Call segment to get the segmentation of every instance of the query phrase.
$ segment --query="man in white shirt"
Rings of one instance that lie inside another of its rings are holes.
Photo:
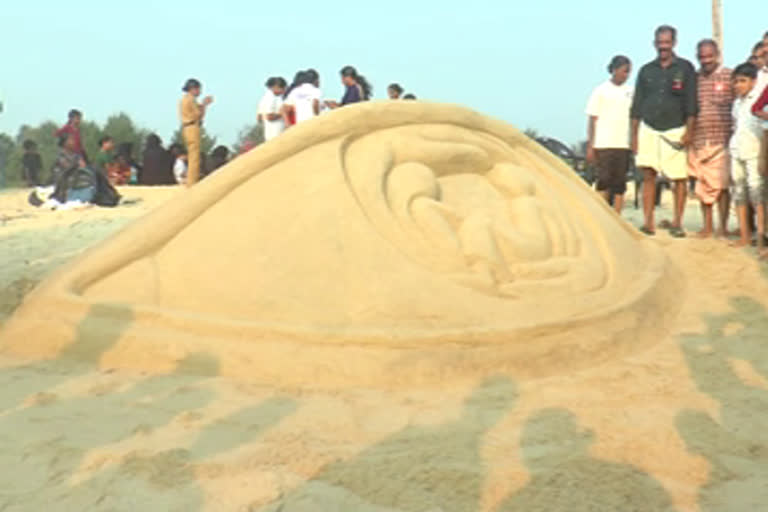
[[[283,101],[283,95],[287,85],[285,80],[281,77],[270,77],[266,83],[267,90],[259,103],[257,120],[264,126],[264,136],[266,141],[272,140],[283,132],[285,128],[285,124],[282,113]]]

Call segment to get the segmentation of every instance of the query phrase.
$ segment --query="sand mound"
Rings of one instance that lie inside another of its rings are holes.
[[[459,107],[390,101],[346,108],[292,129],[286,135],[236,160],[212,177],[90,251],[56,274],[30,295],[5,328],[1,340],[4,351],[32,357],[76,356],[105,366],[167,371],[191,354],[206,353],[218,359],[220,373],[285,385],[326,385],[406,383],[507,371],[519,377],[546,374],[601,362],[647,344],[665,330],[680,301],[681,284],[675,281],[666,256],[612,213],[565,165],[512,127]]]

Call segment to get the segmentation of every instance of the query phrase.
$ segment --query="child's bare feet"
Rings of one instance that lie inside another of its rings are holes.
[[[713,234],[711,230],[703,229],[694,234],[694,237],[702,239],[711,238]]]
[[[738,239],[740,240],[730,242],[728,246],[735,248],[741,248],[751,246],[751,242],[750,240]]]

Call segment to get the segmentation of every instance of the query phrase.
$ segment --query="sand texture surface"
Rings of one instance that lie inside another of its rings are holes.
[[[673,239],[662,232],[653,240],[642,240],[603,207],[592,212],[621,229],[626,242],[641,254],[657,255],[661,270],[650,301],[624,302],[632,313],[621,326],[597,314],[590,325],[556,338],[568,343],[571,352],[526,353],[505,351],[495,336],[474,338],[476,343],[498,348],[499,364],[476,359],[470,370],[408,380],[402,376],[441,366],[427,363],[422,352],[439,358],[441,344],[429,336],[403,341],[413,351],[397,355],[404,368],[399,379],[364,379],[339,359],[339,372],[353,377],[351,385],[330,378],[313,386],[306,378],[278,376],[253,363],[253,377],[225,369],[232,364],[215,345],[238,339],[205,331],[189,345],[184,329],[156,314],[159,333],[134,327],[148,319],[103,302],[106,285],[89,306],[92,314],[75,316],[70,331],[58,345],[50,339],[68,321],[67,302],[47,302],[41,293],[56,287],[31,288],[49,276],[54,284],[71,275],[100,249],[119,243],[136,227],[122,230],[133,219],[157,216],[193,193],[174,188],[126,188],[127,207],[51,213],[26,207],[24,191],[0,194],[0,321],[25,337],[13,339],[0,357],[0,511],[663,511],[758,512],[768,503],[768,274],[749,251],[733,250],[720,240]],[[502,276],[480,282],[435,268],[433,281],[462,294],[483,293],[490,301],[521,301],[519,293],[505,296]],[[643,265],[623,253],[600,251],[608,277],[624,271],[644,279]],[[322,344],[313,337],[297,338],[307,346],[343,351],[360,344]],[[417,254],[430,252],[407,237],[385,239]],[[296,367],[280,366],[279,374],[306,370],[305,360],[296,350]],[[471,347],[443,346],[454,360]],[[588,278],[568,290],[583,298]],[[505,365],[503,359],[521,353],[529,359]],[[695,203],[689,204],[688,222],[698,221]],[[534,330],[529,342],[551,339]],[[32,319],[30,329],[21,329],[18,318]],[[381,349],[383,341],[375,336],[370,349]],[[265,354],[274,363],[286,354]],[[637,211],[628,210],[625,216],[637,221]],[[553,277],[546,272],[534,274],[544,281]],[[313,369],[311,378],[331,375]],[[367,317],[380,328],[382,317]],[[154,343],[141,344],[142,332]]]

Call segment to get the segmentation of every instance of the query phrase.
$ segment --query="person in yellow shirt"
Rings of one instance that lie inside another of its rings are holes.
[[[188,188],[193,185],[199,180],[200,172],[201,140],[201,127],[207,107],[213,102],[213,97],[209,96],[205,97],[201,103],[196,102],[201,93],[202,87],[200,81],[189,78],[182,89],[185,93],[180,103],[179,114],[182,125],[182,133],[188,155],[188,162],[186,184]]]

